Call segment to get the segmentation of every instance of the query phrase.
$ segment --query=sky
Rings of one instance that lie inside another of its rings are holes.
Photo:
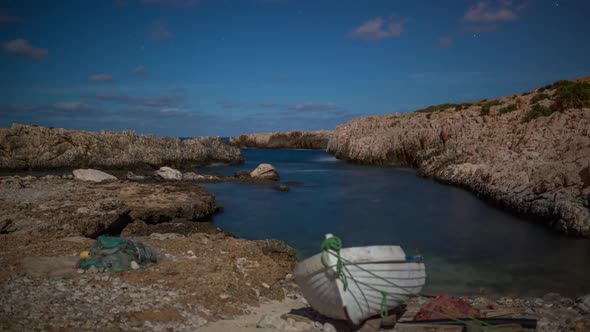
[[[133,130],[139,133],[182,137],[210,135],[233,136],[245,133],[297,130],[332,129],[355,117],[408,112],[433,104],[474,101],[519,93],[559,80],[590,75],[590,0],[555,1],[529,0],[373,0],[369,1],[285,0],[131,0],[58,1],[0,0],[0,128],[16,123],[89,130]]]

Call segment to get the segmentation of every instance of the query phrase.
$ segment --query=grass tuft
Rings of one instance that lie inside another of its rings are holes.
[[[559,84],[554,95],[555,102],[559,105],[561,110],[573,108],[577,108],[590,107],[590,83],[582,82],[577,82],[567,81]]]
[[[538,103],[538,102],[549,98],[549,95],[545,93],[539,93],[537,94],[536,94],[532,97],[530,102],[531,104],[535,104]]]
[[[515,104],[511,104],[505,107],[501,108],[498,110],[499,114],[503,114],[512,112],[518,109],[518,106]]]
[[[488,115],[492,106],[497,106],[502,104],[500,100],[495,100],[487,102],[482,106],[482,107],[480,111],[480,115],[485,116],[483,115]]]
[[[523,122],[528,122],[534,119],[538,118],[542,116],[547,116],[551,115],[554,111],[548,107],[539,104],[535,104],[532,109],[532,110],[527,113],[523,119]]]

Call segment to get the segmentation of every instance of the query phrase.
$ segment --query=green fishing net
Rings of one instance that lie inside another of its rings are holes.
[[[92,266],[98,268],[102,268],[107,271],[117,272],[129,270],[131,267],[131,262],[134,261],[141,267],[145,267],[150,262],[156,263],[162,259],[158,252],[143,242],[138,240],[121,237],[103,236],[99,236],[94,246],[89,249],[90,254],[90,258],[86,259],[80,259],[79,264],[80,268],[86,270]]]

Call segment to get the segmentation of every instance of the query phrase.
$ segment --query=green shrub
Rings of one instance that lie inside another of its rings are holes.
[[[550,109],[551,108],[539,104],[535,104],[532,109],[532,110],[527,113],[523,119],[523,122],[528,122],[539,117],[543,116],[547,116],[551,115],[554,111]]]
[[[460,103],[462,104],[457,104],[455,107],[455,111],[465,110],[469,108],[474,104],[472,103]]]
[[[500,100],[495,100],[487,102],[482,106],[482,107],[480,111],[480,115],[485,116],[483,115],[488,115],[492,106],[497,106],[502,104]]]
[[[559,88],[560,87],[565,85],[569,85],[570,83],[574,83],[574,82],[566,80],[559,80],[550,85],[550,88],[555,89]]]
[[[451,108],[458,106],[456,105],[458,104],[447,103],[443,103],[445,104],[441,104],[429,106],[423,109],[416,110],[415,112],[422,113],[429,113],[441,111]]]
[[[559,84],[555,92],[554,97],[555,102],[559,105],[562,110],[573,108],[577,108],[590,107],[590,83],[582,82],[577,82],[567,81]]]
[[[548,97],[550,96],[545,93],[541,93],[534,95],[531,99],[531,104],[535,104],[540,101],[546,99],[550,98]]]
[[[508,113],[514,111],[518,109],[518,106],[515,104],[511,104],[507,106],[499,109],[498,111],[501,115],[502,114]]]

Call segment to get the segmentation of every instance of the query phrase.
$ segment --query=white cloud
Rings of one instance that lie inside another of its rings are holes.
[[[439,46],[443,48],[447,48],[451,46],[453,42],[453,41],[452,37],[448,36],[443,36],[439,38]]]
[[[517,16],[514,11],[510,8],[511,2],[506,3],[506,2],[499,6],[494,7],[487,1],[479,1],[476,6],[472,7],[468,10],[464,16],[464,20],[468,22],[488,22],[511,21],[515,20]]]
[[[157,41],[171,38],[174,35],[169,31],[167,22],[159,21],[153,25],[151,30],[150,33],[150,38]]]
[[[403,30],[403,22],[398,22],[392,19],[385,20],[379,16],[375,18],[367,21],[353,31],[352,34],[355,37],[361,38],[369,40],[374,40],[386,38],[399,38]]]
[[[107,74],[96,74],[88,77],[88,80],[91,82],[103,82],[112,81],[113,79],[113,77],[111,75]]]
[[[309,102],[305,103],[302,103],[290,105],[286,108],[290,110],[301,111],[319,111],[336,110],[340,108],[335,104],[333,103],[318,103]]]
[[[53,110],[67,111],[71,111],[86,110],[90,108],[89,106],[83,103],[77,102],[60,102],[52,105]]]
[[[2,49],[6,52],[17,56],[31,58],[31,59],[40,60],[44,59],[48,56],[48,52],[46,49],[36,48],[31,45],[27,40],[19,38],[5,43],[2,45]]]
[[[160,110],[160,113],[171,114],[187,113],[186,112],[186,110],[177,108],[165,108]]]
[[[131,75],[136,76],[141,76],[146,74],[146,69],[143,65],[139,65],[131,71]]]

